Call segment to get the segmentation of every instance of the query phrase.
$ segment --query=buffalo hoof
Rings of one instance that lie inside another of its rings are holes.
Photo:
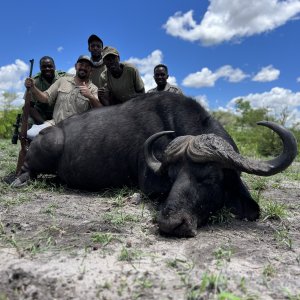
[[[30,178],[30,176],[28,172],[22,174],[12,182],[10,186],[13,188],[19,188],[24,186],[27,185],[28,182]]]

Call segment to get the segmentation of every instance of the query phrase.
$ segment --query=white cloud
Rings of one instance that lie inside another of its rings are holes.
[[[210,0],[210,4],[203,18],[199,24],[193,19],[193,9],[185,13],[177,12],[171,16],[163,26],[168,34],[189,41],[199,41],[206,46],[219,44],[228,41],[235,40],[269,31],[285,24],[286,22],[295,17],[300,13],[300,0],[242,0],[244,1],[234,0],[230,1],[226,0]]]
[[[241,96],[235,97],[227,104],[227,108],[231,110],[235,110],[235,104],[237,100],[242,98],[250,103],[253,108],[268,108],[269,112],[274,116],[278,117],[283,110],[288,109],[289,111],[289,116],[287,121],[287,125],[289,126],[296,122],[300,122],[300,92],[293,93],[291,90],[278,87],[274,87],[269,91],[262,93],[257,93]]]
[[[75,67],[71,67],[73,68],[68,69],[67,73],[75,75],[76,73]]]
[[[263,67],[252,79],[252,81],[264,82],[268,82],[273,81],[279,78],[280,72],[279,70],[274,68],[272,65],[268,65],[270,66]]]
[[[298,77],[297,80],[297,82],[300,82],[300,77]]]
[[[16,91],[22,89],[24,89],[24,80],[26,76],[28,76],[29,67],[26,63],[19,59],[16,59],[14,64],[3,66],[0,67],[0,90],[12,90]]]
[[[248,75],[238,68],[234,69],[231,65],[226,65],[221,67],[214,72],[207,68],[206,67],[195,73],[190,74],[186,77],[183,80],[182,85],[188,87],[200,88],[201,87],[213,87],[218,79],[223,78],[229,81],[230,82],[239,82],[248,77]]]
[[[209,105],[208,100],[206,95],[199,95],[192,98],[194,99],[198,102],[205,108],[208,110],[209,110]]]
[[[58,52],[61,52],[65,49],[61,46],[59,46],[57,49]]]
[[[130,58],[126,60],[126,62],[134,64],[138,69],[139,71],[145,86],[145,90],[147,91],[152,88],[153,88],[157,85],[156,84],[153,78],[153,71],[155,66],[162,63],[163,59],[163,54],[161,50],[154,50],[151,54],[144,58],[140,58],[130,57]],[[176,78],[172,76],[169,76],[168,81],[170,84],[177,85],[176,80]]]

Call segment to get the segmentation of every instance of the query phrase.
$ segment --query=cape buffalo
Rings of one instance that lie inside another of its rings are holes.
[[[231,210],[237,217],[255,221],[259,216],[259,206],[252,198],[240,177],[240,171],[258,175],[268,176],[282,171],[291,164],[297,153],[297,146],[294,136],[287,130],[280,126],[270,122],[260,122],[260,125],[269,127],[279,135],[283,142],[283,150],[279,157],[266,162],[248,160],[239,155],[237,147],[232,139],[222,126],[198,103],[190,98],[180,95],[165,92],[163,93],[145,94],[120,105],[94,109],[82,114],[71,117],[50,128],[44,129],[30,145],[21,174],[12,185],[17,186],[40,173],[54,173],[70,187],[96,191],[106,187],[129,186],[136,186],[149,196],[159,199],[161,204],[159,213],[158,222],[161,232],[178,236],[195,236],[197,227],[204,224],[213,213],[225,206]]]

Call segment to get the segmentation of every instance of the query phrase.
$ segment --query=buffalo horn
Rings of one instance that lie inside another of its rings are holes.
[[[162,164],[155,156],[153,152],[153,145],[156,140],[162,136],[165,135],[173,134],[175,132],[173,131],[162,131],[152,135],[145,141],[144,146],[144,154],[146,162],[149,168],[155,173],[159,173],[161,172]]]
[[[203,135],[196,136],[192,142],[189,145],[187,149],[187,155],[193,162],[205,162],[212,161],[220,163],[223,167],[239,170],[251,174],[263,176],[270,176],[280,172],[287,168],[293,161],[297,154],[297,143],[295,138],[291,132],[283,127],[273,122],[267,121],[261,121],[256,124],[268,127],[278,134],[283,143],[283,149],[281,154],[277,157],[268,161],[259,161],[246,158],[235,152],[232,146],[223,139],[213,134]]]

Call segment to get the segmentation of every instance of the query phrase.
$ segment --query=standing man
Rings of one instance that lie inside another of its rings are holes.
[[[46,90],[57,80],[61,77],[65,76],[66,72],[56,70],[55,63],[52,57],[47,56],[43,56],[40,60],[40,72],[33,77],[35,86],[42,91]],[[31,119],[31,123],[36,124],[40,124],[44,123],[44,121],[53,119],[53,106],[51,106],[47,103],[42,103],[38,101],[33,97],[31,98],[30,106],[29,115]]]
[[[76,75],[74,76],[66,76],[60,78],[44,92],[37,88],[33,78],[26,78],[25,83],[25,87],[29,89],[34,97],[34,98],[43,103],[47,103],[54,106],[53,115],[53,120],[45,122],[44,124],[39,125],[35,125],[27,132],[28,138],[32,139],[44,128],[54,125],[67,118],[75,114],[81,113],[93,108],[102,106],[98,99],[98,88],[91,82],[90,77],[93,65],[89,56],[85,55],[80,55],[75,65]]]
[[[130,99],[139,95],[145,93],[144,84],[136,67],[128,63],[120,62],[120,57],[118,52],[114,47],[106,46],[103,50],[102,58],[107,70],[102,73],[101,76],[108,83],[104,94],[99,94],[100,98],[105,105],[109,105],[121,103],[125,102]]]
[[[167,81],[167,80],[169,77],[168,70],[167,66],[163,64],[159,64],[154,67],[154,79],[157,85],[157,87],[149,90],[148,91],[147,93],[159,92],[164,91],[172,92],[178,94],[183,94],[181,90],[181,89],[174,85],[169,84]]]
[[[93,68],[91,73],[91,77],[92,83],[96,85],[100,91],[104,89],[106,84],[106,83],[101,77],[101,73],[106,70],[106,66],[103,62],[102,55],[103,46],[103,42],[97,35],[93,34],[88,38],[88,50],[91,54],[91,60],[93,64]]]

